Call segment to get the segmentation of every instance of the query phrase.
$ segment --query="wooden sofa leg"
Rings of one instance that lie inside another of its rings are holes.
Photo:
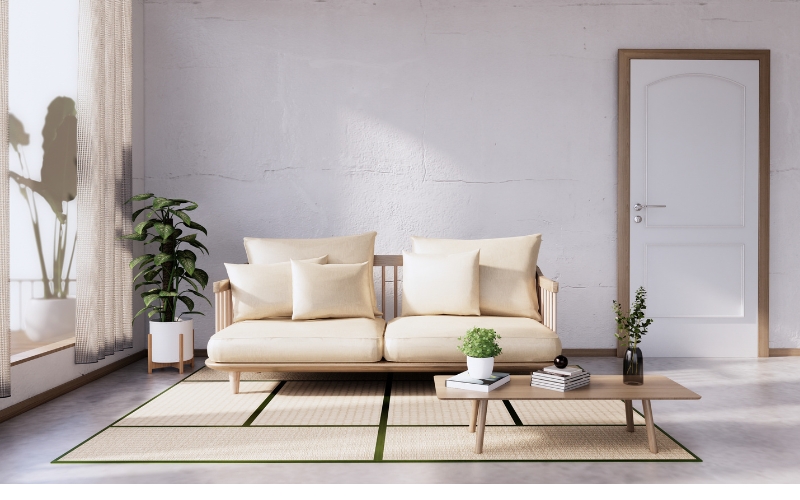
[[[229,379],[231,387],[233,394],[238,394],[239,392],[240,377],[241,373],[232,371],[229,374]]]

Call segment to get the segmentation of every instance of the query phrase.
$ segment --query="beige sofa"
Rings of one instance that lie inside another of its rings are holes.
[[[495,369],[514,373],[528,372],[551,364],[554,357],[561,353],[561,343],[556,332],[556,302],[558,283],[543,276],[537,266],[536,273],[536,290],[542,322],[526,317],[486,316],[402,316],[391,319],[388,323],[382,318],[353,318],[295,321],[285,318],[233,322],[232,292],[229,280],[214,282],[216,332],[209,341],[207,366],[213,369],[228,372],[233,392],[237,394],[241,372],[426,372],[453,373],[466,370],[466,358],[455,348],[460,342],[456,339],[473,326],[494,328],[502,337],[503,352],[496,360]],[[386,316],[392,316],[398,309],[398,275],[403,262],[403,255],[374,255],[373,267],[380,270],[379,310]],[[391,289],[390,298],[393,303],[390,315],[386,308],[387,288]]]

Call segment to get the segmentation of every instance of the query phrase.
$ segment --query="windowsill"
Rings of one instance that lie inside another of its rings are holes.
[[[10,362],[11,366],[15,366],[50,354],[73,347],[75,344],[75,337],[70,338],[17,354],[10,356]]]

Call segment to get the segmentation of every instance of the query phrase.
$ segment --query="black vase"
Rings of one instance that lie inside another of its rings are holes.
[[[643,358],[642,351],[638,348],[627,347],[623,361],[623,380],[624,384],[633,385],[642,385],[644,381],[643,378]]]

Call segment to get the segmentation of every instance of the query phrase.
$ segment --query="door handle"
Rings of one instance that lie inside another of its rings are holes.
[[[638,203],[634,205],[633,209],[637,211],[641,211],[644,208],[666,208],[666,205],[643,205],[639,203]]]

